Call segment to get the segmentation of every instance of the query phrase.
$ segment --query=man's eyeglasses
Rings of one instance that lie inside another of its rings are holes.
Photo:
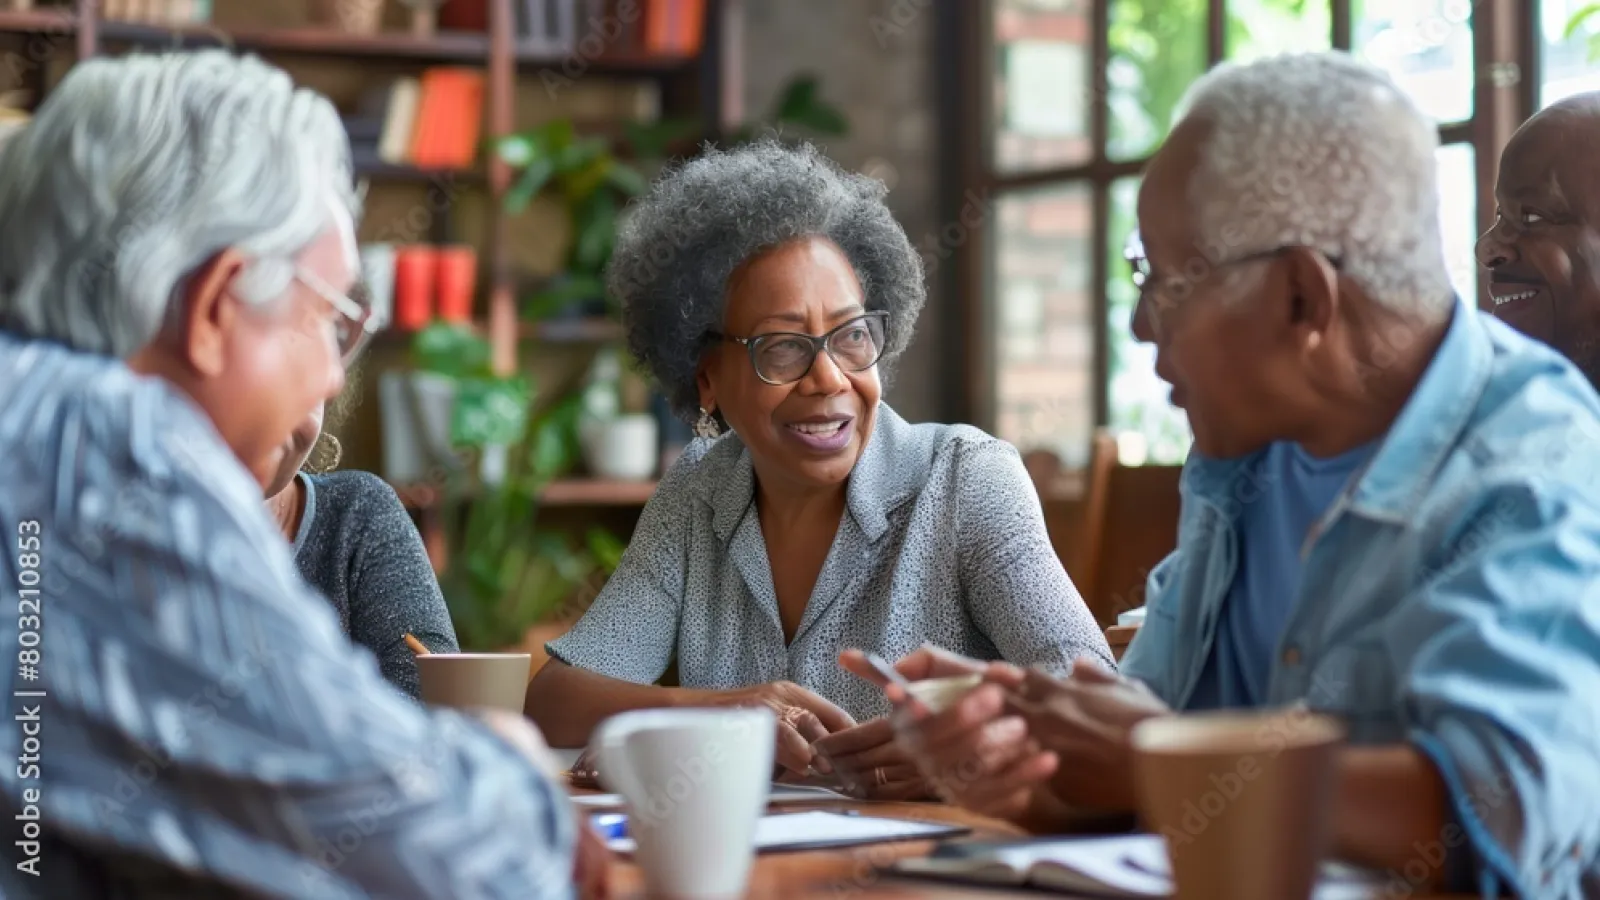
[[[335,341],[343,364],[348,367],[360,354],[376,331],[378,324],[372,313],[371,301],[365,295],[365,284],[359,281],[353,291],[356,297],[348,296],[335,289],[321,278],[303,267],[295,267],[295,277],[332,306],[339,316],[335,324]]]
[[[863,371],[875,365],[882,356],[886,343],[886,311],[872,311],[846,322],[820,336],[785,332],[774,332],[743,338],[712,332],[709,337],[745,345],[755,372],[766,383],[780,386],[800,381],[810,372],[818,353],[825,350],[840,369],[847,372]]]
[[[1123,253],[1125,261],[1129,264],[1131,280],[1142,294],[1155,287],[1150,283],[1151,271],[1139,231],[1135,228],[1126,240]],[[1291,249],[1293,245],[1286,245],[1248,254],[1228,261],[1213,264],[1201,258],[1203,275],[1193,276],[1186,272],[1181,278],[1175,279],[1191,287],[1207,275],[1226,267],[1275,256]],[[1341,268],[1341,257],[1318,251],[1336,271]]]

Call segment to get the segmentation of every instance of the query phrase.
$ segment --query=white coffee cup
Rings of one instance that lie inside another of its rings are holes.
[[[602,722],[592,741],[599,777],[607,788],[622,795],[629,810],[628,833],[635,843],[635,856],[652,896],[706,900],[743,896],[752,863],[754,828],[766,804],[774,764],[776,720],[771,710],[763,709],[660,709],[625,712]]]

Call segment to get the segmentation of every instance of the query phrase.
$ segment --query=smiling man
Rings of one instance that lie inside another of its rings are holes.
[[[1490,272],[1489,296],[1494,314],[1519,330],[1552,346],[1573,361],[1593,383],[1600,384],[1600,162],[1600,91],[1568,97],[1533,116],[1513,136],[1502,154],[1496,189],[1497,215],[1494,225],[1478,240],[1477,257]]]
[[[1187,412],[1196,442],[1185,469],[1178,546],[1149,578],[1146,621],[1121,662],[1121,679],[1084,664],[1068,680],[990,667],[991,684],[935,716],[901,708],[896,725],[925,773],[950,798],[1045,830],[1061,827],[1067,809],[1133,810],[1131,729],[1151,717],[1220,709],[1281,709],[1303,704],[1347,724],[1330,817],[1338,855],[1390,873],[1390,896],[1425,894],[1433,883],[1485,896],[1600,897],[1600,618],[1600,400],[1570,362],[1461,302],[1449,285],[1437,212],[1436,125],[1382,72],[1342,54],[1324,52],[1222,67],[1196,83],[1181,121],[1146,169],[1137,206],[1142,240],[1134,334],[1156,346],[1157,369]],[[901,661],[907,677],[960,671],[965,664],[921,656]]]

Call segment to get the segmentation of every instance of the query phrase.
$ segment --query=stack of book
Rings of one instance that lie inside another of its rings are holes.
[[[471,168],[478,158],[485,94],[484,76],[480,70],[462,67],[435,67],[424,70],[420,78],[402,77],[369,93],[354,115],[344,118],[352,147],[353,161],[357,170],[383,165],[406,166],[432,170],[458,170]]]
[[[553,54],[576,53],[592,56],[623,52],[691,56],[699,53],[704,31],[705,0],[515,0],[516,32],[519,45],[528,51]]]
[[[212,0],[103,0],[103,17],[109,20],[142,22],[164,25],[179,25],[205,23],[211,20]]]
[[[699,53],[703,36],[705,12],[705,0],[648,0],[644,22],[644,39],[643,48],[647,53],[692,56]]]

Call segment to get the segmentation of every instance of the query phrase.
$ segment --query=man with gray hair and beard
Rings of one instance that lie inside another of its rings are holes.
[[[343,386],[345,368],[367,333],[367,311],[349,296],[358,272],[348,140],[333,105],[262,62],[215,51],[82,62],[65,77],[30,123],[0,148],[0,535],[0,583],[20,592],[0,623],[8,727],[1,731],[0,814],[21,836],[0,875],[0,895],[12,897],[571,897],[574,887],[575,816],[537,731],[517,714],[481,718],[420,707],[384,681],[372,656],[348,643],[328,603],[300,580],[287,543],[263,509],[260,484],[276,470],[297,424]]]
[[[898,697],[897,726],[927,776],[956,801],[1048,831],[1072,810],[1131,811],[1135,805],[1129,733],[1141,721],[1195,710],[1306,707],[1344,720],[1350,741],[1337,757],[1332,824],[1338,856],[1387,872],[1391,894],[1425,893],[1431,887],[1554,898],[1600,897],[1600,497],[1600,401],[1582,375],[1562,357],[1470,307],[1452,292],[1443,258],[1435,174],[1436,127],[1384,74],[1342,54],[1323,52],[1220,67],[1194,85],[1181,120],[1149,166],[1140,191],[1135,335],[1157,346],[1157,369],[1189,416],[1196,441],[1185,471],[1178,548],[1149,576],[1146,620],[1115,675],[1082,663],[1067,680],[989,665],[989,684],[934,716]],[[899,664],[920,677],[974,670],[976,664],[922,651]]]

